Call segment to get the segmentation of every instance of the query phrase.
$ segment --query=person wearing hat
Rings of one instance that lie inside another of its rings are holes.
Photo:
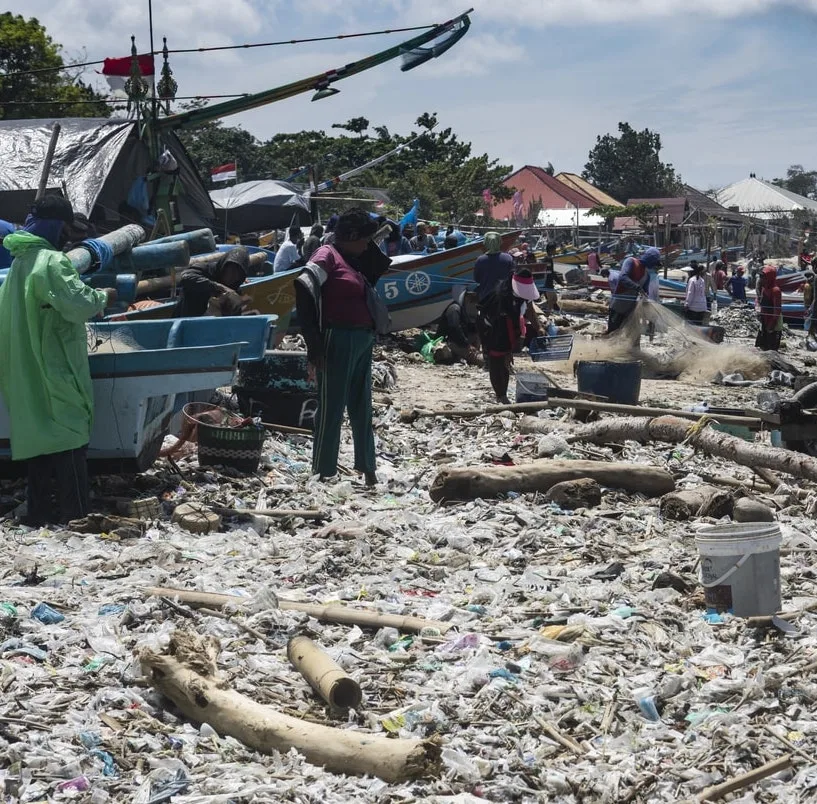
[[[486,252],[475,261],[473,277],[477,285],[477,295],[480,305],[494,290],[498,282],[509,278],[514,270],[514,261],[510,254],[502,253],[502,243],[500,234],[496,232],[487,232],[484,238],[483,245]]]
[[[627,257],[622,263],[611,298],[608,322],[608,334],[613,332],[620,328],[634,310],[640,297],[647,297],[650,277],[649,270],[660,265],[661,259],[661,254],[658,248],[652,247],[647,249],[639,258],[633,257]]]
[[[0,293],[0,387],[11,421],[11,458],[28,462],[27,514],[23,523],[34,526],[63,523],[86,516],[89,510],[87,451],[93,421],[93,392],[88,360],[86,322],[100,313],[117,299],[115,289],[94,290],[82,282],[72,263],[61,251],[75,216],[70,202],[58,195],[47,195],[36,201],[23,229],[5,236],[4,244],[14,259]]]
[[[239,246],[228,250],[216,263],[188,267],[180,275],[178,284],[181,292],[181,297],[177,309],[176,317],[197,317],[207,315],[235,316],[244,314],[246,301],[237,291],[246,280],[249,268],[249,252],[245,247]]]
[[[519,266],[512,275],[499,281],[493,291],[482,301],[482,328],[483,348],[486,354],[491,384],[497,400],[501,404],[509,404],[507,394],[513,355],[524,341],[526,333],[525,315],[528,305],[540,297],[529,267]]]
[[[733,275],[726,281],[726,289],[734,301],[738,301],[744,303],[747,301],[746,292],[747,281],[745,277],[745,268],[742,266],[738,266]]]
[[[378,230],[378,223],[365,210],[354,208],[342,214],[337,221],[334,244],[319,247],[295,282],[296,309],[300,326],[307,348],[308,361],[317,381],[318,403],[314,424],[312,472],[324,479],[337,475],[341,430],[344,412],[348,410],[354,445],[354,468],[363,473],[367,486],[377,484],[372,404],[372,353],[377,329],[383,322],[378,322],[378,303],[374,287],[391,262],[371,239]]]
[[[691,275],[687,283],[684,306],[686,319],[694,324],[702,324],[708,309],[706,287],[704,276],[704,267],[693,260],[690,265]]]

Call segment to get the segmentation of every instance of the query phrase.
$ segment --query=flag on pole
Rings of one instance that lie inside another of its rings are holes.
[[[115,58],[106,58],[103,63],[102,75],[106,78],[110,87],[113,92],[124,91],[125,83],[130,76],[132,56]],[[142,77],[150,77],[154,75],[154,64],[153,57],[149,54],[137,55],[137,61]]]
[[[216,167],[211,170],[211,179],[214,183],[223,181],[236,180],[237,178],[237,167],[235,162],[232,162]]]

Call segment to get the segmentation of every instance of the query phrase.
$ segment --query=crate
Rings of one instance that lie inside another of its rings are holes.
[[[573,348],[574,337],[571,333],[570,335],[542,336],[535,338],[531,343],[529,347],[529,352],[533,362],[552,362],[565,361],[569,359]]]

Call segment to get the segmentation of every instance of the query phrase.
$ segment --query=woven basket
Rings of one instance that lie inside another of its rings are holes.
[[[198,457],[200,466],[222,465],[230,467],[242,472],[251,473],[257,471],[261,459],[266,430],[255,426],[242,426],[243,418],[217,406],[200,403],[191,403],[184,408],[185,419],[192,426],[193,432],[188,440],[198,442]]]

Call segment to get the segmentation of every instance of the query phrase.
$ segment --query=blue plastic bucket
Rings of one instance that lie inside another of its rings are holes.
[[[640,396],[641,376],[641,365],[640,361],[624,362],[598,361],[577,361],[576,366],[577,383],[579,392],[605,397],[612,403],[633,405],[638,404]]]

